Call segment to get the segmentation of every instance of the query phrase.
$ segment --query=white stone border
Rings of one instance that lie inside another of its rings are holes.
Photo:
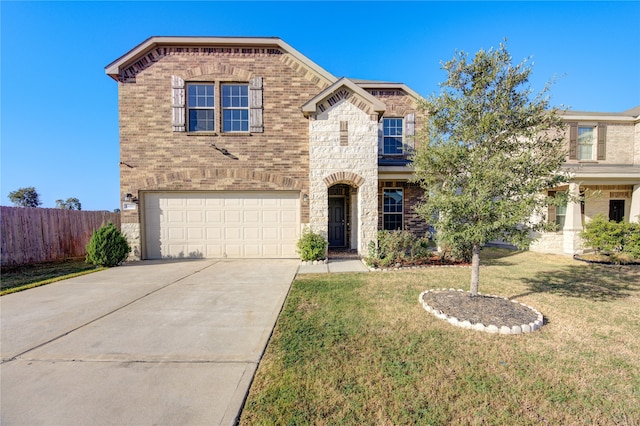
[[[300,265],[313,265],[326,264],[328,263],[328,259],[321,259],[323,260],[305,261],[300,260]]]
[[[455,326],[467,329],[486,332],[493,334],[516,334],[529,333],[540,329],[543,324],[544,319],[542,314],[534,308],[525,304],[499,296],[489,295],[479,293],[477,294],[487,297],[499,298],[511,301],[532,310],[537,316],[536,321],[527,324],[517,325],[510,327],[504,326],[498,327],[491,324],[487,326],[481,323],[472,324],[467,320],[460,321],[459,319],[445,314],[441,311],[430,306],[424,301],[423,297],[426,293],[433,292],[458,291],[461,292],[465,291],[461,289],[445,288],[440,289],[435,289],[424,291],[419,295],[419,301],[426,310],[438,318],[446,321]]]
[[[456,265],[452,265],[444,264],[445,265],[431,264],[415,265],[407,266],[399,265],[397,264],[393,266],[376,268],[368,265],[364,258],[360,258],[362,262],[367,269],[372,272],[379,272],[400,271],[416,269],[439,268],[469,268],[472,266],[469,264]]]

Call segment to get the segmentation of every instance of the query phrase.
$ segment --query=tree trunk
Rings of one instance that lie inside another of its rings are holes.
[[[477,296],[478,292],[479,278],[480,268],[480,244],[474,244],[472,250],[472,261],[471,272],[470,295],[473,296]]]

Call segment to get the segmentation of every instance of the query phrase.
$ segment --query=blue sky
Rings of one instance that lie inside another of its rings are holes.
[[[0,1],[1,22],[1,124],[1,205],[11,205],[7,193],[20,187],[35,186],[45,207],[55,207],[55,199],[79,198],[85,210],[112,210],[119,207],[119,159],[117,83],[105,75],[104,67],[152,35],[237,36],[277,36],[335,76],[402,82],[424,96],[434,93],[445,76],[439,62],[451,59],[457,49],[471,53],[496,46],[505,39],[515,62],[531,56],[533,63],[532,87],[538,91],[554,76],[561,77],[551,90],[552,103],[576,110],[618,112],[640,105],[640,2],[279,2],[57,2]]]

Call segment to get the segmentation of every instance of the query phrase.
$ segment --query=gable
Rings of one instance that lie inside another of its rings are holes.
[[[232,56],[275,56],[281,58],[281,62],[300,73],[307,79],[322,88],[327,86],[337,81],[335,77],[280,39],[276,38],[226,37],[151,37],[105,67],[105,73],[116,81],[125,82],[135,81],[137,74],[150,67],[164,57],[172,55],[179,55],[225,57]]]
[[[347,78],[342,78],[321,92],[302,106],[302,111],[305,116],[309,116],[323,113],[334,105],[342,100],[346,100],[354,105],[369,115],[381,116],[384,112],[386,108],[385,104],[364,90]]]

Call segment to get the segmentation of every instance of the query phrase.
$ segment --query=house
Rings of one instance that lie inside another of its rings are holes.
[[[537,251],[555,253],[575,254],[583,251],[579,234],[586,223],[598,214],[603,214],[611,220],[633,222],[640,222],[640,105],[630,110],[620,113],[606,113],[567,111],[562,115],[567,125],[566,135],[568,158],[563,167],[570,172],[572,178],[567,186],[549,189],[549,195],[553,196],[558,191],[567,191],[576,196],[582,195],[583,202],[571,202],[562,207],[550,207],[546,219],[557,225],[558,231],[539,234],[531,249]]]
[[[132,258],[141,259],[181,257],[257,257],[278,258],[297,257],[295,245],[306,225],[325,236],[332,247],[352,248],[364,256],[369,241],[375,240],[378,229],[406,229],[420,233],[427,227],[412,210],[422,190],[407,180],[412,176],[407,157],[414,148],[413,135],[424,119],[418,108],[419,95],[404,84],[337,78],[278,38],[198,37],[150,37],[106,67],[106,73],[118,82],[122,213],[122,229],[133,247]]]
[[[122,229],[133,248],[132,260],[186,257],[297,258],[296,243],[306,226],[328,238],[330,247],[352,249],[364,256],[380,229],[403,229],[422,235],[428,227],[414,210],[424,191],[410,180],[412,171],[408,157],[415,148],[414,134],[426,121],[418,106],[421,96],[403,84],[335,77],[279,38],[207,37],[150,37],[106,67],[106,74],[118,82],[120,134],[120,178],[122,206]],[[560,231],[542,234],[532,248],[539,251],[573,253],[581,250],[579,236],[583,223],[601,211],[614,219],[637,220],[640,213],[640,107],[620,114],[566,112],[569,157],[566,166],[575,174],[569,186],[551,189],[587,195],[585,202],[549,211],[546,220],[557,223]]]

